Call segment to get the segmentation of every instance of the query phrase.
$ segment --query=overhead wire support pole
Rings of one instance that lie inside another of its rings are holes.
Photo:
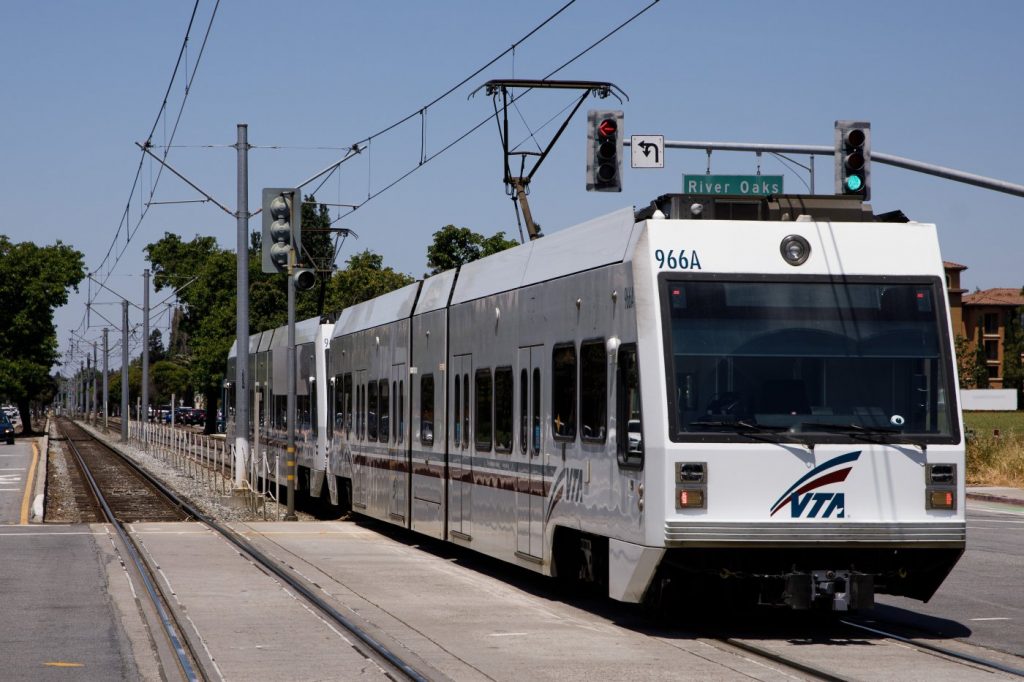
[[[129,401],[129,381],[128,374],[129,352],[128,348],[129,338],[128,313],[128,300],[122,300],[122,359],[121,382],[121,443],[128,443]]]
[[[961,171],[951,168],[922,162],[890,154],[883,153],[872,150],[870,156],[872,161],[922,173],[1016,196],[1024,197],[1024,185],[1018,184]],[[835,155],[835,146],[813,145],[761,144],[747,143],[699,141],[678,141],[666,140],[664,144],[665,148],[690,149],[726,151],[805,154],[812,155]],[[627,139],[622,145],[627,147],[631,144]]]
[[[236,341],[235,400],[236,417],[235,422],[235,488],[240,489],[245,479],[249,457],[249,434],[250,424],[248,364],[249,344],[248,253],[249,231],[248,226],[250,215],[248,211],[248,160],[247,123],[236,126],[237,187],[236,240]]]

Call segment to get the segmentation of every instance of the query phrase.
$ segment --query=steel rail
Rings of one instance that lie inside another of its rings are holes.
[[[61,427],[66,439],[93,494],[108,520],[115,529],[131,558],[142,579],[149,597],[157,611],[164,631],[174,651],[182,673],[191,682],[197,682],[201,679],[193,667],[188,653],[179,634],[179,627],[173,622],[173,618],[164,606],[163,598],[157,587],[150,578],[148,569],[123,525],[114,515],[79,450],[65,428]]]
[[[829,672],[795,660],[778,653],[732,638],[725,638],[716,640],[731,646],[808,674],[828,682],[850,682],[850,678],[841,677]]]
[[[300,580],[277,564],[232,530],[215,521],[173,492],[112,445],[104,442],[104,445],[134,466],[144,476],[185,512],[217,532],[263,567],[270,571],[337,624],[343,627],[381,658],[410,680],[417,682],[428,682],[429,678],[414,668],[356,624],[319,597]]]
[[[958,652],[892,633],[884,631],[861,624],[846,620],[840,620],[841,623],[850,627],[862,630],[915,647],[944,655],[953,658],[970,662],[984,667],[1019,676],[1024,677],[1024,669],[1016,668],[968,654]]]

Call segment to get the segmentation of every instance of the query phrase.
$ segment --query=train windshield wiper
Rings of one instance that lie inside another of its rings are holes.
[[[892,439],[884,440],[880,437],[896,434],[902,434],[902,430],[884,427],[878,427],[868,428],[856,423],[836,423],[804,421],[795,426],[802,430],[807,429],[824,431],[843,434],[859,440],[876,444],[888,444]]]
[[[735,431],[736,434],[755,440],[772,443],[778,443],[780,439],[773,437],[758,434],[771,434],[786,431],[786,427],[763,426],[743,420],[699,420],[690,422],[686,427],[701,427],[709,429],[718,429]]]

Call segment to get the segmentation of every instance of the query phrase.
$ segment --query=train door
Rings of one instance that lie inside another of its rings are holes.
[[[543,560],[544,519],[547,483],[544,468],[542,424],[543,404],[542,378],[543,346],[519,347],[518,356],[518,390],[517,401],[519,418],[518,441],[515,458],[520,462],[516,494],[517,554],[526,558]]]
[[[354,396],[355,410],[352,439],[352,491],[354,508],[367,510],[368,490],[370,483],[370,472],[367,464],[365,447],[366,411],[366,397],[367,369],[354,371]]]
[[[449,454],[449,474],[450,478],[449,497],[450,522],[449,527],[450,534],[454,537],[466,540],[471,540],[471,519],[473,479],[471,432],[471,379],[473,375],[472,358],[470,354],[453,356],[453,367],[451,368],[452,386],[449,394],[453,399],[452,409],[448,412],[451,416],[452,439]]]
[[[408,518],[408,490],[411,473],[408,451],[401,426],[404,427],[402,397],[406,367],[404,363],[392,364],[389,380],[382,381],[380,395],[380,409],[383,421],[381,425],[380,441],[387,440],[387,448],[389,459],[399,464],[394,469],[396,474],[392,481],[392,489],[389,512],[392,519],[404,523]]]

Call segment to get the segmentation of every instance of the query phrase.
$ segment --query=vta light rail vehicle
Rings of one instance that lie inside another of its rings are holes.
[[[874,216],[869,206],[849,197],[797,196],[754,198],[666,195],[640,211],[622,210],[431,277],[342,311],[333,326],[305,320],[297,356],[300,486],[353,512],[478,551],[540,573],[597,583],[615,600],[659,602],[679,593],[738,595],[759,603],[839,610],[870,608],[877,592],[929,600],[965,549],[964,442],[944,273],[934,225]],[[261,414],[261,448],[283,447],[284,329],[252,336],[248,365],[268,410]]]

